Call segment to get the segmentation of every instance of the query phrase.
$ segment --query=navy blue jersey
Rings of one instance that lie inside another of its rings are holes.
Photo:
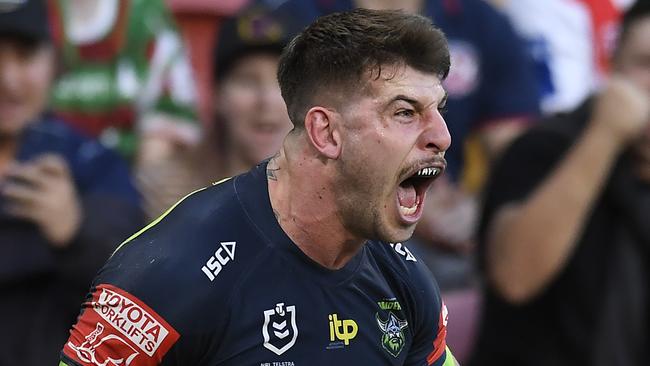
[[[446,346],[446,315],[437,286],[426,267],[402,245],[369,241],[343,269],[329,270],[312,261],[286,235],[274,217],[269,198],[265,163],[247,173],[193,193],[120,247],[98,274],[62,354],[62,365],[103,365],[108,361],[121,365],[238,365],[273,366],[306,365],[453,365],[454,361]]]

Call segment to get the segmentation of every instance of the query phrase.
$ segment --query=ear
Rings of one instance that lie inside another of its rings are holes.
[[[317,106],[310,109],[305,116],[304,126],[311,143],[316,150],[329,159],[338,159],[341,153],[341,143],[340,132],[337,127],[337,119],[341,117],[335,112],[326,108]]]

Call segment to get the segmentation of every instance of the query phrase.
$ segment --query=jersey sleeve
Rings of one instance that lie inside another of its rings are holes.
[[[61,362],[69,366],[114,365],[144,366],[161,365],[187,365],[198,364],[200,359],[220,344],[224,328],[231,317],[226,308],[231,294],[232,283],[237,277],[238,268],[231,264],[217,282],[208,281],[201,268],[215,251],[210,230],[222,230],[203,223],[212,221],[210,214],[215,208],[204,203],[216,197],[208,188],[191,193],[158,219],[123,243],[99,272],[93,283],[61,354]],[[234,245],[218,252],[223,264],[234,256]],[[223,209],[234,211],[232,205]],[[220,314],[216,318],[206,314]]]
[[[416,321],[413,337],[413,344],[405,362],[406,366],[452,366],[457,364],[446,343],[448,315],[447,309],[441,297],[439,289],[432,275],[422,262],[415,263],[417,272],[415,284],[416,307],[417,313],[415,317]]]
[[[89,298],[84,302],[82,312],[72,330],[69,338],[63,348],[62,355],[62,362],[71,365],[100,365],[109,362],[114,364],[143,365],[161,365],[163,358],[180,337],[179,332],[157,312],[137,296],[117,286],[106,283],[101,283],[93,288]]]

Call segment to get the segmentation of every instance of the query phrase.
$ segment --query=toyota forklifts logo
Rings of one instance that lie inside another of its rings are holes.
[[[101,284],[92,290],[92,300],[85,303],[83,311],[71,331],[70,336],[63,351],[67,357],[84,366],[150,366],[158,365],[166,353],[180,337],[177,331],[158,314],[138,298],[120,288],[107,284]]]

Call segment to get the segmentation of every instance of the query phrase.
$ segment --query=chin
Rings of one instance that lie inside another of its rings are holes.
[[[410,239],[413,235],[415,229],[415,225],[412,225],[408,227],[396,228],[387,230],[383,230],[383,231],[378,239],[385,242],[392,243],[404,242]]]

